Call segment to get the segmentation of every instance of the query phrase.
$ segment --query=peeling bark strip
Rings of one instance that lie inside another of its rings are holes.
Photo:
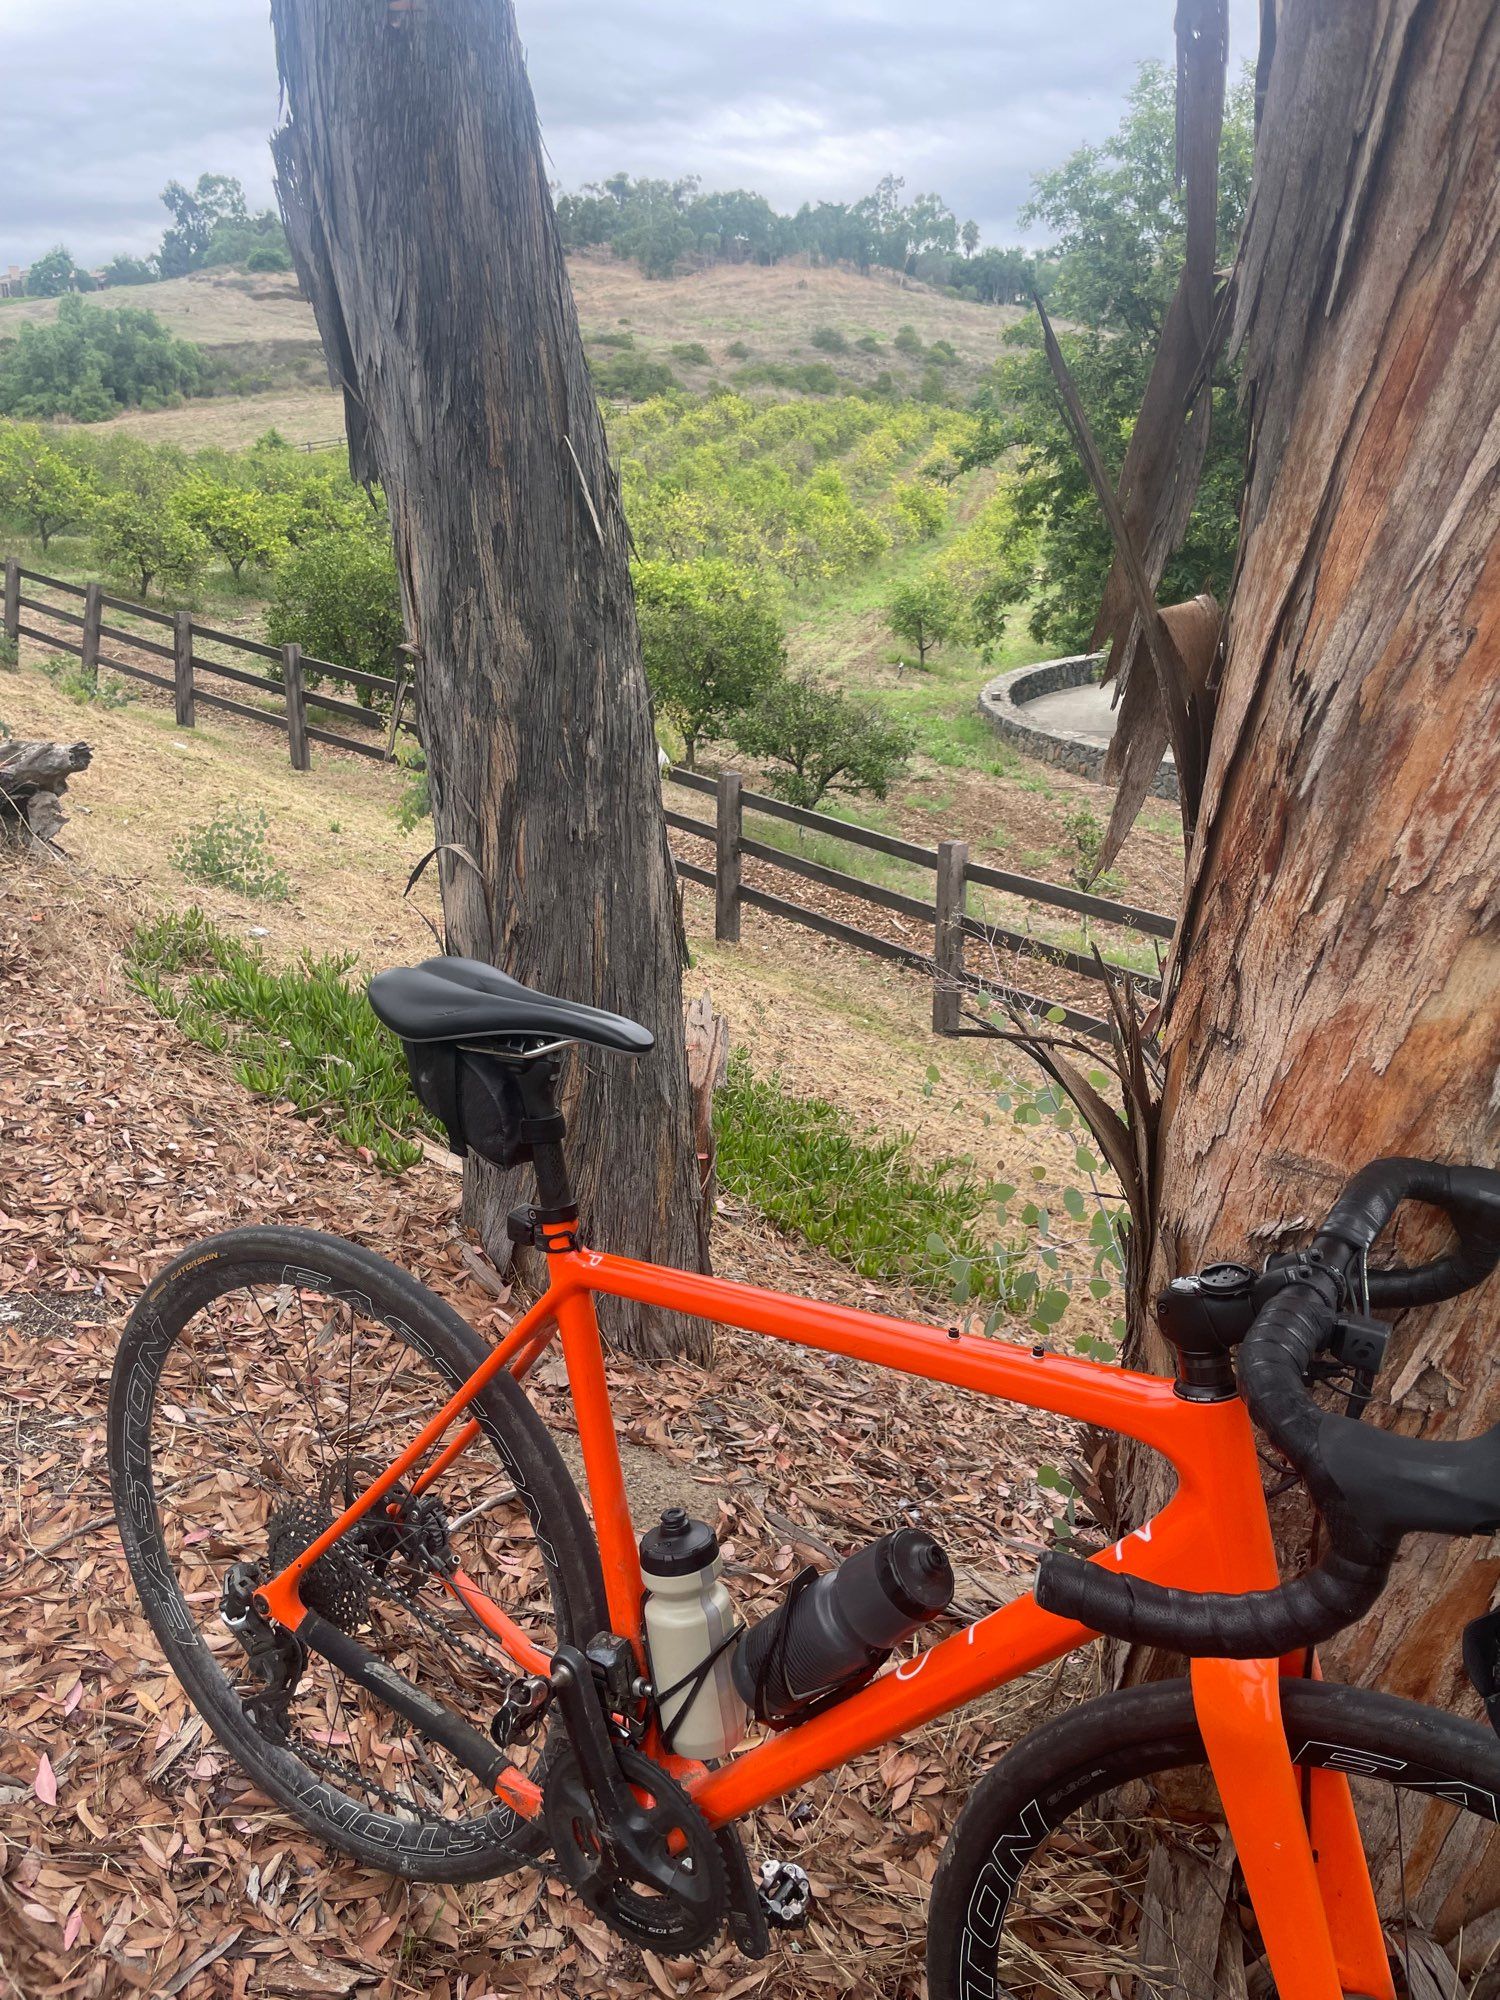
[[[1500,1165],[1500,269],[1500,10],[1460,0],[1291,0],[1280,9],[1240,269],[1238,329],[1253,420],[1249,488],[1202,813],[1191,853],[1179,986],[1169,1015],[1158,1277],[1240,1250],[1268,1220],[1294,1232],[1319,1216],[1350,1169],[1390,1152]],[[1494,1548],[1415,1541],[1378,1611],[1328,1651],[1336,1672],[1475,1712],[1459,1669],[1458,1634],[1500,1581]],[[1500,1283],[1478,1296],[1412,1316],[1381,1384],[1405,1432],[1470,1435],[1500,1417],[1500,1373],[1494,1358]],[[1444,1232],[1419,1222],[1402,1228],[1401,1252],[1429,1256]]]
[[[628,569],[626,529],[556,231],[536,117],[509,0],[458,0],[394,10],[363,0],[275,0],[272,11],[289,120],[274,140],[280,197],[297,264],[346,405],[352,471],[386,488],[410,638],[421,648],[417,696],[431,771],[437,841],[469,849],[478,871],[439,857],[450,946],[547,990],[617,1010],[649,1024],[658,1038],[652,1057],[575,1060],[568,1093],[573,1157],[589,1234],[610,1250],[698,1267],[694,1146],[681,1023],[681,942]],[[706,1328],[629,1306],[613,1316],[612,1336],[635,1351],[709,1350]],[[503,1213],[521,1194],[520,1178],[469,1165],[466,1202],[497,1262],[509,1261]]]

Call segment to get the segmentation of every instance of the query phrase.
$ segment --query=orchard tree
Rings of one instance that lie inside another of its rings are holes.
[[[682,733],[686,768],[693,769],[700,741],[725,736],[785,669],[785,643],[781,624],[752,573],[719,559],[707,558],[695,562],[643,561],[634,568],[635,601],[646,677],[658,709]]]
[[[185,589],[207,561],[210,549],[203,537],[172,510],[127,492],[109,494],[94,506],[90,516],[91,546],[95,561],[104,571],[128,578],[144,599],[155,581],[172,590]]]
[[[772,764],[768,787],[791,804],[814,809],[829,792],[866,793],[882,799],[902,772],[915,746],[911,731],[885,717],[878,708],[804,674],[785,676],[770,687],[754,711],[734,728],[734,741],[747,753]]]
[[[1494,191],[1500,172],[1500,33],[1493,9],[1440,0],[1413,11],[1365,0],[1288,0],[1265,12],[1253,197],[1238,254],[1231,342],[1253,417],[1234,578],[1216,657],[1181,652],[1152,600],[1182,535],[1203,450],[1204,359],[1219,326],[1213,136],[1226,26],[1222,3],[1185,0],[1179,11],[1188,240],[1146,396],[1156,415],[1118,488],[1097,469],[1120,545],[1097,635],[1126,674],[1122,714],[1153,767],[1163,738],[1174,745],[1188,841],[1184,911],[1163,983],[1161,1089],[1127,1092],[1133,1224],[1131,1357],[1166,1362],[1144,1302],[1183,1271],[1300,1242],[1354,1169],[1388,1154],[1493,1165],[1500,1156],[1500,970],[1500,713],[1494,658],[1500,618],[1500,484],[1486,470],[1500,388],[1500,260],[1494,256]],[[1319,1651],[1338,1676],[1477,1714],[1459,1657],[1459,1635],[1500,1587],[1496,1547],[1412,1537],[1377,1611]],[[1400,1319],[1369,1420],[1424,1437],[1473,1436],[1500,1418],[1491,1288]],[[1439,1806],[1369,1828],[1377,1872],[1398,1859],[1413,1926],[1474,1965],[1496,1938],[1495,1874],[1443,1837]],[[1142,1521],[1165,1497],[1162,1462],[1141,1452],[1120,1466],[1121,1521]],[[1390,1253],[1417,1264],[1445,1245],[1447,1227],[1430,1216],[1403,1216]],[[1310,1555],[1308,1515],[1288,1499],[1278,1535],[1288,1570]],[[1176,1897],[1211,1894],[1204,1877],[1178,1871]],[[1176,1912],[1144,1919],[1172,1937]],[[1430,1969],[1431,1991],[1458,1990]]]
[[[288,117],[274,144],[283,215],[304,292],[313,303],[333,377],[344,386],[352,472],[379,480],[388,499],[408,637],[418,650],[417,696],[428,763],[446,924],[452,945],[544,990],[612,1008],[647,1023],[657,1040],[648,1058],[574,1064],[564,1083],[575,1168],[589,1235],[607,1248],[691,1268],[706,1260],[682,1016],[683,945],[629,574],[629,541],[548,189],[547,165],[510,0],[449,0],[442,7],[382,8],[361,0],[273,0],[272,14]],[[495,1256],[510,1261],[505,1214],[529,1187],[525,1176],[469,1161],[464,1205]],[[638,1352],[710,1352],[708,1328],[661,1312],[626,1307],[606,1317],[611,1335]]]
[[[67,458],[52,447],[35,424],[0,424],[0,514],[19,522],[38,539],[45,554],[53,535],[84,521],[94,500],[93,487]]]
[[[954,639],[963,627],[962,609],[957,593],[945,576],[930,570],[898,587],[887,606],[887,621],[894,635],[917,648],[919,666],[925,667],[928,652]]]
[[[400,591],[387,520],[367,513],[357,527],[345,526],[303,542],[277,566],[272,601],[266,617],[266,635],[272,644],[298,643],[314,657],[366,673],[392,674],[404,636]]]
[[[173,495],[172,507],[179,519],[202,536],[207,545],[227,563],[237,583],[246,564],[269,569],[285,545],[284,510],[269,497],[249,488],[200,474],[185,482]]]

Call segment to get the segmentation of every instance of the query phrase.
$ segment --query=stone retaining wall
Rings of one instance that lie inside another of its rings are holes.
[[[1097,680],[1104,656],[1078,654],[1003,672],[983,687],[978,698],[981,712],[997,734],[1026,756],[1104,783],[1105,747],[1067,735],[1027,716],[1026,704],[1044,695]],[[1176,802],[1179,795],[1175,768],[1169,760],[1161,765],[1149,789],[1153,795]]]

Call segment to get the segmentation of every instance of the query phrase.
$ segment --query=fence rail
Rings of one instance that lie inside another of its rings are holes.
[[[1098,982],[1127,969],[1143,992],[1158,993],[1159,980],[1105,957],[1103,967],[1094,957],[1015,926],[987,921],[965,908],[970,884],[1153,939],[1171,939],[1175,925],[1161,913],[970,861],[965,841],[947,840],[933,848],[745,789],[740,774],[726,771],[713,778],[675,768],[667,773],[668,784],[716,799],[713,820],[667,807],[668,826],[713,845],[714,867],[677,859],[678,874],[715,891],[715,936],[722,942],[739,942],[741,909],[763,910],[860,950],[926,972],[933,980],[933,1031],[946,1036],[977,1032],[962,1025],[965,996],[989,994],[1041,1013],[1061,1008],[1064,1024],[1075,1031],[1106,1039],[1110,1031],[1104,1019],[973,968],[965,960],[969,940],[1037,965],[1059,967],[1078,979]],[[745,834],[746,812],[781,820],[934,873],[932,902]],[[931,927],[931,944],[893,938],[743,881],[746,858]]]
[[[414,727],[403,713],[410,682],[405,672],[383,677],[304,655],[298,645],[277,646],[210,626],[184,612],[171,613],[105,593],[99,584],[76,585],[21,566],[14,558],[5,560],[2,630],[12,642],[23,638],[78,658],[86,674],[96,677],[101,667],[172,694],[178,727],[192,728],[199,701],[270,729],[286,738],[293,768],[309,769],[310,743],[315,742],[378,761],[392,760],[398,730]],[[385,699],[389,708],[376,710],[311,684],[333,679]],[[103,620],[104,609],[169,631],[171,643]],[[121,648],[170,663],[171,673],[158,672],[136,660],[117,657]],[[381,740],[359,739],[323,725],[328,717],[371,732]],[[77,639],[21,619],[22,610],[77,631]],[[262,706],[230,691],[244,687],[275,699],[279,706]],[[81,612],[34,594],[39,590],[83,602]],[[204,651],[206,647],[225,650],[247,662],[238,666]]]

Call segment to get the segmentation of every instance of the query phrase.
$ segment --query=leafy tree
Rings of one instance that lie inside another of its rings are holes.
[[[252,489],[200,474],[183,485],[173,496],[172,507],[178,519],[197,532],[228,565],[237,582],[246,563],[268,569],[285,545],[285,508]]]
[[[682,564],[659,560],[637,563],[634,573],[635,600],[646,674],[658,709],[679,729],[684,739],[686,767],[693,770],[699,742],[727,734],[785,669],[785,644],[781,624],[753,574],[722,560],[710,558]]]
[[[198,531],[179,518],[175,512],[123,491],[102,498],[91,514],[91,542],[95,561],[107,572],[129,577],[143,599],[157,580],[166,588],[182,589],[189,585],[209,555],[208,545]]]
[[[44,297],[59,297],[71,291],[75,282],[76,268],[70,254],[64,246],[58,245],[35,262],[29,269],[26,279],[26,290],[29,295]]]
[[[940,574],[930,571],[897,588],[887,607],[887,621],[894,635],[917,647],[919,665],[925,667],[928,652],[954,639],[962,629],[962,613],[959,598],[951,583]]]
[[[300,643],[309,655],[367,673],[390,674],[404,636],[400,594],[385,516],[367,513],[364,524],[324,534],[299,546],[276,570],[274,595],[266,617],[266,635],[271,644]]]
[[[980,237],[979,225],[973,219],[964,221],[960,233],[960,237],[965,260],[971,260],[978,248]]]
[[[51,446],[36,425],[0,425],[0,514],[19,521],[39,539],[45,553],[53,535],[84,520],[93,499],[91,487],[70,462]]]
[[[144,404],[158,407],[171,396],[191,392],[201,380],[201,358],[198,348],[171,335],[153,313],[136,307],[102,307],[73,296],[60,298],[54,323],[22,325],[16,340],[0,350],[0,412],[28,418],[66,415],[80,422],[98,421],[121,408]]]
[[[220,224],[245,222],[247,211],[243,189],[235,177],[204,173],[191,190],[176,180],[169,181],[160,198],[175,220],[164,234],[159,255],[160,274],[168,279],[203,267],[216,229]]]
[[[155,282],[158,276],[154,260],[142,259],[119,253],[104,268],[104,276],[107,285],[113,288],[138,285]]]
[[[879,709],[803,674],[780,678],[767,689],[754,712],[734,727],[734,739],[741,749],[776,766],[767,780],[771,790],[790,803],[813,809],[829,792],[870,793],[881,799],[902,771],[914,747],[914,736],[903,726],[888,719]]]
[[[1058,232],[1059,259],[1054,288],[1056,310],[1074,329],[1059,336],[1095,436],[1119,469],[1183,260],[1185,216],[1175,173],[1175,96],[1172,77],[1158,64],[1141,68],[1124,121],[1106,146],[1082,148],[1054,172],[1041,177],[1024,220],[1045,222]],[[1014,488],[1017,528],[1032,537],[1037,565],[1030,628],[1035,638],[1069,648],[1086,642],[1112,556],[1109,536],[1060,408],[1034,316],[1014,327],[1007,339],[1015,351],[999,363],[980,401],[991,419],[968,462],[979,463],[1013,450],[1019,459]],[[1168,565],[1161,586],[1165,602],[1208,589],[1224,594],[1235,555],[1246,434],[1233,376],[1221,367],[1212,384],[1211,443],[1184,544]],[[1220,154],[1219,257],[1231,262],[1248,191],[1253,136],[1251,85],[1245,81],[1229,92]]]
[[[258,244],[250,250],[244,259],[245,268],[251,272],[286,272],[292,270],[292,261],[289,249],[271,244]]]

